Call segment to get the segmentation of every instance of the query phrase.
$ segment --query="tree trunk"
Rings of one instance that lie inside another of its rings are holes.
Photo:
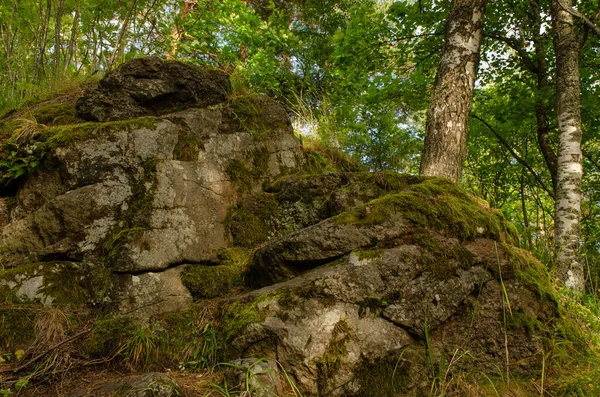
[[[121,46],[126,32],[128,28],[130,19],[133,14],[137,1],[138,0],[132,0],[131,5],[123,20],[121,29],[118,36],[114,49],[110,58],[108,62],[107,69],[109,71],[111,70],[114,64],[116,57]]]
[[[432,92],[431,101],[427,117],[424,149],[421,160],[420,176],[435,176],[448,178],[456,182],[461,175],[463,162],[466,156],[466,138],[468,117],[472,104],[474,84],[476,77],[478,58],[482,37],[484,11],[486,0],[454,0],[446,25],[445,40],[444,47]]]
[[[578,255],[579,241],[582,168],[580,98],[580,87],[578,57],[579,57],[578,36],[575,30],[573,16],[562,7],[561,3],[568,7],[572,7],[572,0],[552,0],[552,17],[554,44],[556,56],[556,73],[557,107],[559,138],[557,176],[557,195],[555,203],[555,227],[556,273],[561,283],[568,288],[577,292],[584,292],[584,271]]]
[[[61,41],[62,25],[62,19],[64,8],[64,0],[59,0],[57,6],[55,18],[55,29],[54,34],[55,38],[54,51],[54,74],[57,79],[60,74],[61,53],[62,39]]]
[[[41,35],[39,43],[39,48],[36,53],[34,69],[33,80],[33,84],[39,83],[38,82],[41,74],[43,74],[44,68],[44,61],[46,48],[46,44],[49,22],[50,24],[50,17],[52,6],[52,0],[47,0],[47,6],[44,21],[42,26]],[[40,9],[42,6],[40,2]]]
[[[549,115],[550,111],[549,104],[546,99],[547,93],[550,86],[544,41],[542,34],[542,24],[541,19],[542,11],[538,0],[531,3],[533,8],[532,13],[535,17],[533,31],[533,43],[535,51],[537,84],[537,88],[535,102],[535,111],[536,115],[538,144],[551,176],[552,181],[553,191],[556,195],[557,185],[557,156],[552,147],[549,134],[550,130]]]
[[[63,74],[66,74],[72,62],[75,57],[76,47],[76,43],[79,31],[79,27],[80,11],[81,7],[80,0],[77,0],[74,17],[71,29],[71,34],[68,46],[68,50],[63,71]]]

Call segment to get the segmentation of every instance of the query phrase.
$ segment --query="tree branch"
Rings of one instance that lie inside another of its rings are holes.
[[[531,72],[535,74],[539,73],[537,65],[530,59],[529,55],[523,46],[515,39],[507,37],[499,32],[493,31],[491,32],[484,32],[484,36],[504,43],[516,52],[521,59],[525,67]]]
[[[469,116],[479,121],[487,127],[498,139],[501,143],[511,154],[515,159],[527,169],[538,183],[543,190],[553,199],[555,198],[553,193],[549,190],[539,176],[526,161],[519,156],[505,139],[488,123],[477,115],[472,114]]]
[[[578,11],[564,4],[562,0],[557,0],[559,4],[565,11],[574,16],[582,20],[587,27],[591,30],[600,38],[600,27],[595,24],[594,22]],[[595,14],[594,19],[596,19],[596,16],[600,15],[600,10]]]
[[[590,153],[582,149],[582,153],[585,158],[599,171],[600,171],[600,163],[593,158]]]

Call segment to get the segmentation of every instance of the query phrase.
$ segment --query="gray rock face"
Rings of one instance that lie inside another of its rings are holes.
[[[505,298],[500,283],[506,288],[513,316],[525,315],[545,321],[554,315],[551,303],[541,301],[511,273],[507,253],[500,247],[497,255],[489,249],[495,245],[492,240],[481,238],[465,243],[433,233],[435,241],[446,253],[461,252],[461,256],[436,256],[416,242],[414,236],[425,231],[407,227],[406,221],[399,217],[385,223],[380,230],[354,226],[355,230],[337,229],[328,220],[286,238],[274,241],[257,252],[258,262],[274,264],[271,273],[281,274],[282,267],[295,277],[249,294],[244,300],[254,319],[245,324],[232,343],[244,356],[277,358],[307,395],[330,396],[365,396],[373,374],[381,373],[380,383],[386,383],[392,371],[386,372],[391,367],[411,377],[395,380],[398,395],[416,395],[432,386],[423,359],[430,353],[437,361],[454,346],[469,352],[474,361],[460,364],[466,367],[480,362],[501,367],[506,357],[497,346],[509,345],[511,362],[520,362],[523,367],[540,358],[534,354],[542,348],[540,339],[519,327],[506,331],[503,314]],[[385,241],[383,247],[364,249],[359,248]],[[493,268],[502,270],[504,277],[500,280]],[[286,242],[293,242],[293,248],[286,249]]]
[[[226,370],[225,376],[228,380],[228,384],[237,390],[247,391],[251,395],[261,397],[277,397],[282,394],[283,388],[278,366],[276,361],[257,358],[248,358],[244,359],[234,360]]]
[[[190,306],[192,302],[192,296],[182,283],[180,276],[185,266],[179,266],[174,268],[170,268],[161,272],[147,272],[137,275],[125,273],[118,273],[113,276],[113,284],[116,288],[113,292],[113,300],[117,305],[119,310],[127,313],[134,318],[145,320],[155,314],[178,311]]]
[[[163,61],[155,56],[135,59],[122,65],[101,80],[98,88],[87,92],[77,101],[77,115],[85,120],[105,122],[106,121],[123,120],[143,116],[157,116],[192,107],[204,107],[221,103],[226,100],[231,88],[228,76],[221,71],[193,66],[173,61]]]
[[[189,296],[168,269],[182,264],[212,262],[219,250],[228,246],[229,238],[225,225],[228,208],[249,193],[260,190],[263,183],[303,166],[306,160],[299,141],[294,135],[284,109],[266,96],[249,96],[234,100],[251,110],[244,114],[244,124],[230,107],[190,108],[158,118],[149,117],[106,123],[84,123],[70,126],[65,144],[54,145],[39,168],[23,182],[15,197],[0,200],[0,250],[4,267],[11,268],[39,262],[44,264],[55,260],[103,265],[120,275],[115,299],[131,310],[132,306],[124,303],[130,295],[136,304],[145,305],[158,294],[171,294],[171,303],[156,307],[176,309],[191,302]],[[173,79],[193,74],[181,65],[144,59],[122,67],[117,71],[123,82],[114,84],[129,92],[168,75],[173,67]],[[212,83],[203,88],[212,92],[208,103],[199,97],[185,106],[175,101],[173,107],[198,106],[223,102],[229,82],[209,74],[201,78]],[[138,68],[148,68],[147,74],[137,73]],[[150,293],[143,296],[133,290],[145,290]],[[141,284],[132,283],[135,276],[141,280]],[[160,112],[173,109],[164,106]],[[56,134],[67,134],[58,128]],[[249,124],[259,129],[248,129]]]

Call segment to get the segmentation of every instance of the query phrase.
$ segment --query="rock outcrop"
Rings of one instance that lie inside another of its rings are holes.
[[[416,395],[429,389],[435,372],[430,361],[450,360],[457,350],[469,354],[461,365],[464,369],[485,366],[491,368],[504,366],[509,353],[513,372],[524,371],[541,363],[542,339],[519,325],[523,318],[542,323],[551,322],[555,315],[554,302],[540,300],[534,285],[527,283],[522,267],[544,274],[544,269],[524,252],[507,243],[514,239],[510,227],[497,213],[469,198],[448,181],[400,179],[391,175],[381,175],[393,191],[312,225],[273,240],[257,250],[249,269],[250,281],[263,288],[249,294],[232,306],[226,321],[232,345],[241,356],[278,359],[307,394],[323,396]],[[329,197],[341,195],[349,184],[331,185],[349,179],[345,174],[329,175],[303,182],[329,191]],[[358,192],[361,178],[364,190],[365,175],[353,174],[351,186]],[[284,189],[275,194],[277,202],[286,206]],[[367,197],[385,192],[374,186]],[[391,373],[402,374],[390,384]],[[378,395],[369,389],[378,384]],[[360,200],[361,194],[355,194],[353,199]]]
[[[307,172],[308,159],[293,131],[285,109],[264,94],[230,98],[228,77],[218,71],[150,58],[125,63],[76,101],[41,104],[29,115],[42,114],[46,123],[17,136],[22,157],[36,156],[37,167],[25,176],[0,187],[0,249],[3,268],[0,272],[0,324],[15,324],[0,328],[0,355],[37,342],[33,323],[37,313],[53,306],[85,308],[85,323],[93,312],[105,316],[83,332],[79,349],[87,359],[124,360],[129,367],[142,362],[144,370],[152,364],[147,348],[160,350],[160,365],[215,365],[217,360],[230,360],[239,371],[227,374],[234,383],[249,378],[248,388],[260,389],[261,395],[279,394],[286,385],[276,372],[281,368],[305,396],[418,396],[428,392],[450,362],[464,370],[495,371],[508,365],[512,373],[526,375],[544,359],[543,330],[557,321],[556,302],[545,268],[518,247],[514,228],[497,212],[446,180],[402,175],[392,172]],[[23,122],[15,117],[4,120],[3,128]],[[136,382],[122,385],[143,390]]]
[[[135,59],[122,65],[102,79],[96,89],[90,90],[77,100],[77,113],[83,120],[104,122],[129,119],[144,116],[158,116],[191,108],[202,108],[222,103],[226,101],[231,88],[228,75],[215,69],[197,67],[177,62],[165,62],[157,57]]]
[[[306,160],[298,139],[294,137],[286,112],[280,105],[263,95],[251,95],[233,99],[226,103],[229,81],[221,73],[151,58],[132,61],[113,72],[100,82],[102,98],[87,93],[77,104],[84,100],[92,106],[105,106],[104,98],[122,98],[122,89],[139,99],[141,94],[132,94],[134,88],[144,93],[162,87],[176,98],[189,98],[187,91],[194,87],[194,100],[184,106],[172,99],[161,111],[173,111],[181,107],[200,106],[157,117],[146,117],[102,123],[82,123],[65,126],[50,126],[31,141],[28,150],[45,152],[44,163],[23,181],[15,197],[1,202],[0,209],[3,225],[0,242],[4,266],[10,268],[36,263],[45,264],[56,260],[100,266],[110,269],[117,279],[116,301],[149,304],[148,297],[164,295],[185,305],[161,305],[157,307],[183,307],[191,302],[183,287],[164,280],[172,279],[165,270],[191,263],[208,264],[214,262],[220,249],[228,247],[228,235],[225,225],[228,208],[245,195],[260,189],[261,184],[303,166]],[[146,280],[159,288],[153,293],[138,293],[145,288],[136,280]],[[161,79],[181,79],[194,81],[163,83]],[[109,109],[123,109],[114,103]],[[15,286],[18,295],[22,287]],[[125,116],[140,115],[134,112]]]

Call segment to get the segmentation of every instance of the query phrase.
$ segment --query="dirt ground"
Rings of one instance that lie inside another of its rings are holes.
[[[49,382],[34,383],[18,391],[14,391],[9,397],[88,397],[105,396],[110,395],[100,391],[103,385],[119,381],[128,376],[134,376],[137,374],[122,373],[115,370],[99,369],[94,369],[90,368],[70,372],[66,375]],[[194,371],[196,372],[180,371],[172,371],[168,373],[180,382],[184,388],[184,392],[180,397],[195,397],[210,396],[212,382],[219,383],[222,381],[222,375],[218,373],[212,373],[207,370]],[[2,388],[0,379],[0,391]],[[212,395],[217,396],[214,392]]]

